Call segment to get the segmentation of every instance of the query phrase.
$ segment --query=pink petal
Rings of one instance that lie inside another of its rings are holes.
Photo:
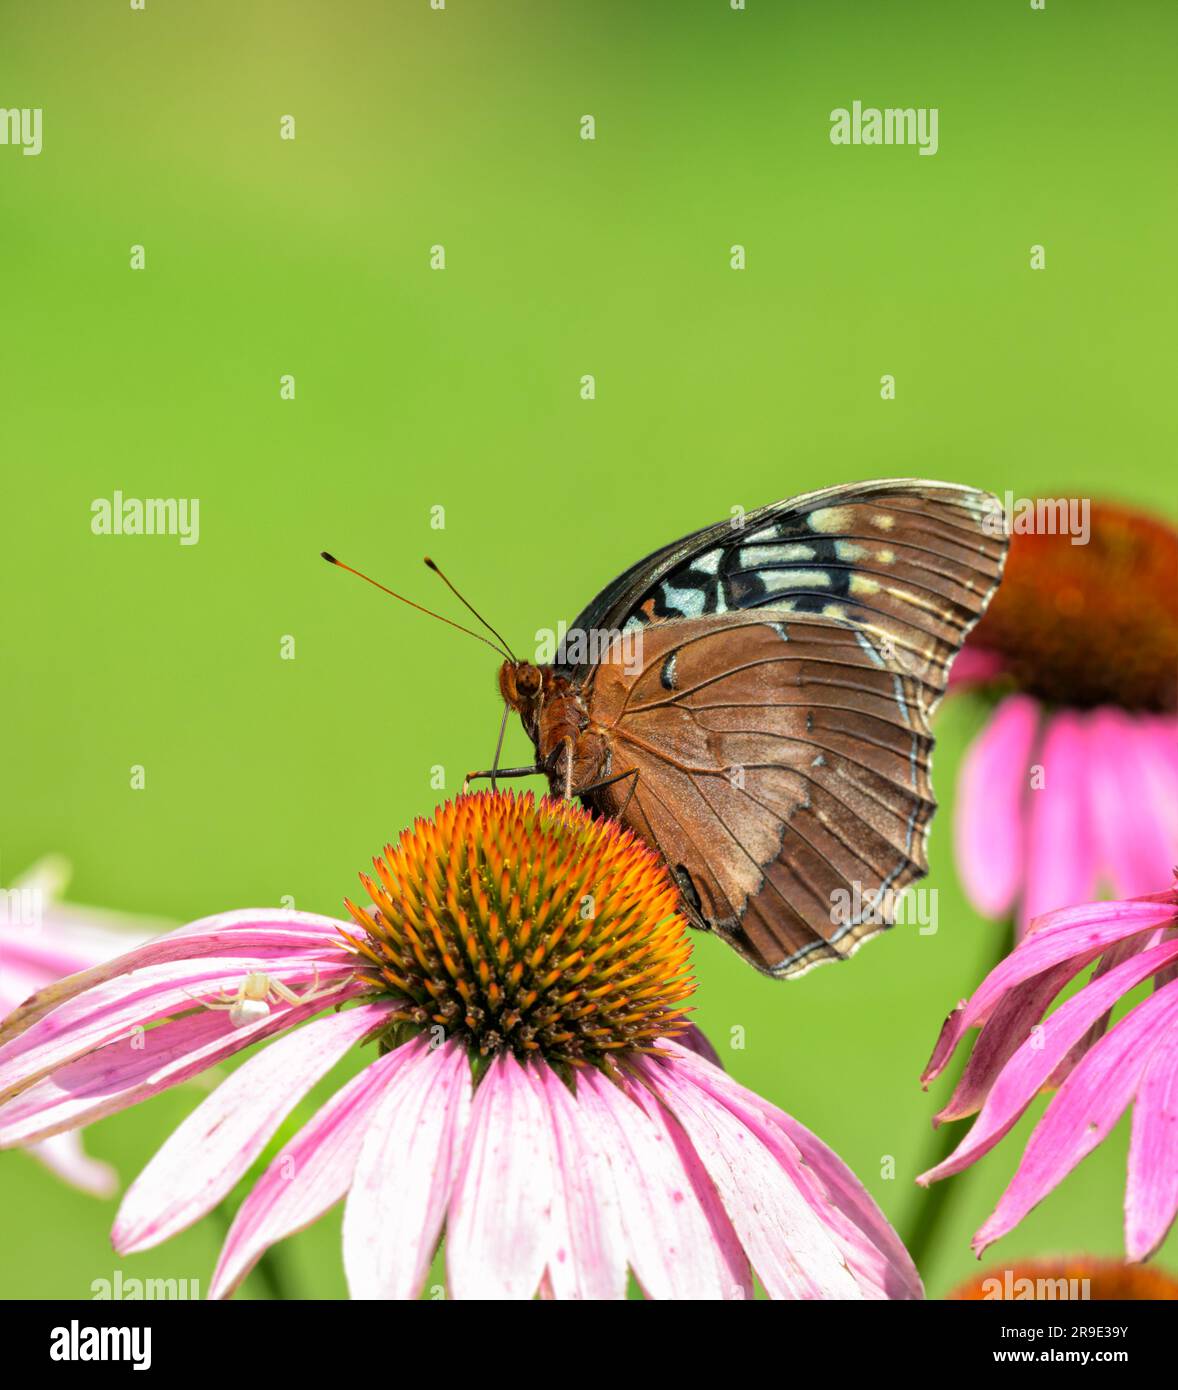
[[[547,1282],[552,1296],[559,1299],[625,1300],[627,1287],[626,1241],[619,1198],[609,1157],[612,1127],[596,1124],[594,1108],[583,1104],[579,1089],[575,1098],[555,1071],[547,1067],[538,1075],[552,1116],[556,1166],[553,1232],[555,1240],[549,1255]]]
[[[954,691],[994,680],[1002,674],[1006,663],[999,653],[977,646],[967,642],[950,665],[947,683],[948,690]]]
[[[1158,1250],[1178,1212],[1178,1138],[1178,1030],[1172,1027],[1158,1042],[1146,1064],[1139,1083],[1133,1117],[1125,1201],[1125,1234],[1127,1258],[1138,1261],[1146,1260]],[[1178,985],[1170,984],[1165,991],[1169,995]]]
[[[1165,802],[1155,798],[1148,754],[1142,746],[1137,719],[1117,709],[1100,709],[1091,716],[1088,727],[1091,808],[1100,867],[1110,878],[1117,897],[1129,897],[1150,892],[1166,879],[1175,862],[1178,845],[1162,818]]]
[[[0,1148],[26,1143],[93,1122],[186,1081],[247,1047],[324,1012],[324,1000],[312,1000],[309,1004],[274,1009],[269,1017],[235,1029],[225,1012],[201,1010],[116,1040],[53,1072],[0,1107]]]
[[[607,1139],[607,1150],[616,1185],[629,1262],[640,1285],[652,1299],[715,1300],[753,1297],[750,1267],[709,1178],[673,1117],[641,1087],[627,1092],[597,1072],[582,1072],[577,1079],[578,1102]]]
[[[946,1021],[922,1080],[926,1084],[941,1072],[967,1029],[983,1025],[1000,1003],[1006,993],[1043,972],[1075,958],[1078,970],[1101,954],[1111,943],[1157,927],[1172,925],[1176,919],[1176,905],[1168,895],[1161,895],[1161,900],[1117,903],[1099,902],[1061,910],[1037,921],[1028,936],[987,976],[968,1002],[953,1012]]]
[[[275,1243],[313,1223],[345,1195],[351,1185],[356,1163],[378,1103],[395,1074],[418,1054],[420,1047],[411,1042],[375,1059],[325,1103],[311,1120],[283,1147],[243,1201],[226,1238],[210,1288],[210,1299],[226,1299],[237,1289],[264,1252]]]
[[[1088,745],[1082,718],[1067,711],[1050,716],[1039,760],[1042,767],[1042,786],[1032,786],[1028,803],[1027,853],[1024,891],[1019,917],[1022,932],[1039,915],[1091,899],[1095,883],[1094,839],[1089,808]]]
[[[717,1190],[749,1259],[771,1298],[862,1298],[862,1293],[830,1233],[773,1152],[756,1133],[745,1116],[739,1117],[702,1087],[692,1071],[667,1060],[642,1057],[635,1068],[678,1119]]]
[[[808,1194],[811,1203],[822,1215],[861,1285],[874,1296],[895,1299],[923,1298],[923,1283],[905,1247],[866,1188],[838,1155],[795,1119],[720,1072],[699,1063],[695,1058],[680,1056],[680,1065],[693,1066],[699,1083],[738,1114],[747,1117]],[[788,1147],[781,1145],[762,1123],[784,1133],[790,1143]],[[666,1051],[678,1052],[675,1042],[664,1044]]]
[[[279,1040],[244,1063],[175,1130],[126,1193],[111,1234],[116,1249],[123,1254],[150,1248],[189,1226],[214,1207],[245,1173],[298,1100],[356,1043],[388,1019],[389,1005],[383,1002],[329,1015]]]
[[[86,1154],[79,1133],[57,1135],[32,1146],[27,1151],[67,1184],[89,1195],[101,1198],[110,1198],[118,1191],[118,1177],[113,1167]]]
[[[685,1030],[676,1036],[675,1040],[679,1045],[717,1067],[723,1069],[723,1064],[716,1050],[701,1029],[690,1023]]]
[[[955,825],[956,859],[966,893],[975,908],[988,917],[1000,919],[1009,915],[1024,877],[1024,848],[1031,755],[1040,719],[1040,706],[1027,695],[1012,695],[1002,702],[965,757],[958,780]]]
[[[923,1185],[962,1170],[995,1145],[1008,1132],[1072,1046],[1098,1016],[1157,969],[1178,958],[1178,941],[1169,941],[1137,955],[1098,980],[1094,980],[1045,1019],[1038,1033],[1022,1044],[996,1080],[975,1123],[953,1154],[933,1169],[916,1178]]]
[[[212,999],[220,989],[233,991],[248,972],[260,968],[258,957],[206,957],[195,960],[179,960],[142,967],[131,975],[114,978],[64,1002],[0,1049],[0,1102],[53,1071],[147,1024],[199,1006],[197,1000]],[[266,974],[297,990],[303,990],[317,978],[321,986],[340,983],[356,970],[356,957],[343,951],[313,959],[296,955],[294,963],[265,962]],[[338,1004],[367,987],[355,980],[330,999]],[[293,1007],[284,1003],[272,1006],[275,1013]]]
[[[1055,1095],[1031,1137],[1017,1172],[990,1218],[976,1235],[972,1244],[978,1254],[1013,1227],[1089,1153],[1103,1141],[1129,1103],[1154,1046],[1178,1023],[1178,984],[1156,993],[1132,1009],[1077,1066],[1062,1089]]]
[[[453,1042],[431,1049],[423,1038],[404,1045],[415,1050],[388,1083],[385,1093],[370,1115],[369,1131],[359,1155],[345,1209],[343,1229],[344,1264],[352,1298],[407,1300],[419,1295],[441,1232],[470,1123],[472,1083],[470,1062],[464,1049]]]
[[[447,1266],[451,1296],[461,1299],[532,1299],[538,1288],[551,1243],[552,1157],[551,1120],[531,1070],[507,1055],[492,1060],[475,1093],[467,1144],[449,1213],[447,1244]]]
[[[345,924],[314,914],[272,909],[253,909],[208,917],[163,935],[47,987],[7,1018],[0,1029],[0,1043],[6,1044],[51,1010],[96,985],[145,966],[212,955],[266,959],[297,956],[300,952],[331,953],[342,944],[337,928]]]

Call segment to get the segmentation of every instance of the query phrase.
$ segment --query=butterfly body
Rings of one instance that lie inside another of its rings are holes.
[[[928,871],[925,844],[933,810],[930,716],[944,690],[949,664],[998,585],[1007,541],[988,494],[953,484],[894,479],[832,488],[765,507],[663,547],[612,581],[569,629],[601,639],[580,644],[596,658],[574,659],[567,645],[548,666],[510,660],[500,670],[500,692],[536,746],[536,766],[557,796],[580,796],[591,808],[620,820],[660,852],[680,887],[684,909],[695,926],[718,933],[760,971],[779,977],[798,974],[825,960],[843,959],[891,921],[898,892]]]

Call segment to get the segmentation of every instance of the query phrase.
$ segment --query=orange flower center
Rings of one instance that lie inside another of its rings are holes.
[[[1114,504],[1092,503],[1089,543],[1075,546],[1066,534],[1014,534],[1003,580],[986,615],[970,637],[970,645],[1001,653],[1019,687],[1045,700],[1078,707],[1114,704],[1130,710],[1172,711],[1178,708],[1178,532],[1164,523]]]
[[[576,1066],[599,1064],[628,1049],[649,1050],[656,1039],[682,1030],[693,982],[688,972],[690,943],[670,877],[650,849],[610,820],[596,820],[575,804],[497,792],[464,797],[444,805],[430,821],[419,820],[373,861],[377,877],[360,876],[374,907],[364,909],[344,900],[363,933],[346,937],[365,962],[364,972],[376,991],[407,1001],[413,1025],[461,1040],[472,1054],[486,1056],[505,1050]]]

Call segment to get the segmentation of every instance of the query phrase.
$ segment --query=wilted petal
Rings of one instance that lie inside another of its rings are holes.
[[[975,907],[986,916],[1002,919],[1009,914],[1023,881],[1026,831],[1026,803],[1029,792],[1031,754],[1040,720],[1040,707],[1033,698],[1019,694],[1005,699],[971,746],[963,762],[957,784],[955,825],[956,861],[967,895]]]
[[[256,1159],[293,1106],[353,1045],[388,1019],[389,1005],[380,1002],[324,1017],[279,1040],[244,1063],[175,1130],[126,1193],[111,1234],[116,1249],[123,1255],[152,1247],[193,1223],[219,1203]]]
[[[359,1155],[345,1209],[343,1232],[344,1261],[350,1293],[354,1299],[412,1299],[419,1294],[441,1232],[462,1153],[470,1117],[472,1083],[470,1062],[463,1048],[450,1042],[431,1050],[424,1039],[417,1039],[396,1050],[412,1052],[388,1082],[384,1096],[371,1115],[369,1132]]]
[[[977,1254],[1013,1227],[1089,1153],[1106,1137],[1132,1098],[1152,1050],[1178,1022],[1178,985],[1173,985],[1137,1004],[1075,1068],[1064,1087],[1055,1095],[1031,1137],[1017,1172],[992,1215],[972,1241]],[[1178,945],[1170,944],[1171,955],[1178,953]]]

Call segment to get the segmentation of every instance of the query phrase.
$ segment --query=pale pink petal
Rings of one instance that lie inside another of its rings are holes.
[[[1125,1237],[1127,1258],[1141,1262],[1151,1257],[1162,1243],[1178,1211],[1178,1029],[1172,1022],[1169,1030],[1152,1051],[1139,1082],[1133,1116],[1125,1200]],[[1166,993],[1178,988],[1178,983],[1166,986]]]
[[[132,975],[117,977],[61,1004],[0,1049],[0,1103],[43,1076],[138,1028],[180,1012],[200,1007],[200,1001],[212,1001],[219,991],[234,991],[248,972],[259,969],[258,958],[207,958],[180,960],[143,967]],[[366,988],[360,980],[344,983],[356,970],[356,956],[341,952],[315,958],[297,956],[294,961],[266,962],[265,973],[300,993],[317,981],[320,986],[343,985],[330,1001],[339,1004]],[[272,1006],[275,1013],[294,1007],[283,1003]]]
[[[118,1176],[111,1165],[87,1155],[83,1147],[81,1136],[75,1132],[56,1136],[31,1146],[27,1151],[63,1181],[86,1194],[101,1198],[112,1197],[118,1191]]]
[[[1003,701],[969,749],[961,767],[956,792],[955,830],[956,864],[968,897],[977,910],[991,918],[1005,918],[1010,912],[1023,881],[1026,828],[1026,803],[1029,792],[1031,756],[1040,719],[1040,707],[1032,697],[1016,694]]]
[[[304,1094],[357,1042],[388,1019],[389,1004],[381,1002],[326,1016],[279,1040],[244,1063],[175,1130],[126,1193],[111,1234],[116,1249],[123,1254],[150,1248],[189,1226],[219,1203],[259,1155],[281,1122]]]
[[[311,1224],[344,1197],[352,1182],[355,1166],[376,1108],[394,1074],[421,1050],[411,1042],[373,1060],[325,1103],[311,1120],[283,1147],[243,1201],[226,1238],[209,1291],[210,1299],[226,1299],[236,1290],[264,1252],[274,1244]]]
[[[1108,876],[1117,897],[1126,898],[1152,891],[1171,872],[1178,852],[1178,842],[1172,837],[1163,818],[1162,808],[1155,801],[1148,757],[1139,740],[1137,722],[1131,715],[1116,709],[1100,709],[1090,717],[1087,729],[1090,761],[1089,790],[1099,868]]]
[[[1010,1230],[1088,1154],[1104,1140],[1130,1101],[1154,1046],[1178,1023],[1178,985],[1152,995],[1129,1012],[1094,1049],[1081,1060],[1062,1089],[1056,1093],[1032,1135],[1018,1169],[991,1217],[975,1235],[973,1245],[978,1255],[991,1243]]]
[[[268,1018],[235,1028],[224,1011],[200,1010],[149,1029],[140,1030],[97,1049],[30,1086],[0,1108],[0,1148],[26,1143],[95,1121],[188,1080],[251,1045],[267,1039],[324,1011],[326,1001],[318,999],[303,1005],[275,1007]]]
[[[582,1103],[579,1085],[576,1098],[555,1071],[546,1067],[538,1074],[552,1117],[555,1155],[553,1227],[554,1243],[548,1259],[547,1285],[553,1297],[560,1299],[621,1300],[626,1298],[627,1280],[626,1240],[619,1198],[608,1152],[612,1141],[611,1127],[596,1124],[594,1109]]]
[[[753,1290],[750,1267],[711,1182],[675,1119],[641,1086],[627,1092],[597,1072],[582,1072],[578,1077],[578,1101],[604,1136],[620,1203],[629,1264],[642,1288],[651,1298],[673,1300],[751,1299]]]
[[[967,1029],[983,1025],[1002,1001],[1007,992],[1054,967],[1074,960],[1079,962],[1074,973],[1101,954],[1112,942],[1176,922],[1176,907],[1172,894],[1161,894],[1157,899],[1120,903],[1098,902],[1061,910],[1038,920],[1026,938],[988,975],[967,1003],[958,1007],[946,1021],[922,1080],[926,1084],[941,1072]]]
[[[94,986],[143,967],[204,956],[249,957],[262,961],[276,957],[294,958],[303,952],[329,956],[343,944],[337,928],[347,925],[315,914],[273,909],[253,909],[208,917],[164,934],[111,959],[49,985],[2,1022],[0,1044],[7,1044],[47,1013]]]
[[[916,1179],[921,1185],[960,1171],[994,1146],[1008,1132],[1072,1046],[1081,1038],[1092,1022],[1121,997],[1156,970],[1178,958],[1178,941],[1169,941],[1137,955],[1098,980],[1094,980],[1045,1019],[1038,1032],[1022,1044],[995,1081],[976,1122],[951,1156]]]
[[[464,1147],[470,1119],[472,1084],[470,1061],[464,1049],[451,1041],[432,1049],[423,1038],[403,1045],[414,1050],[388,1083],[384,1096],[371,1114],[369,1132],[360,1151],[345,1208],[343,1231],[344,1266],[353,1299],[407,1300],[419,1295],[442,1229]]]
[[[1029,796],[1024,890],[1019,913],[1020,931],[1025,931],[1029,923],[1039,915],[1091,899],[1095,885],[1094,839],[1090,815],[1089,775],[1087,766],[1088,746],[1082,719],[1068,710],[1050,716],[1038,762],[1042,768],[1041,785],[1033,782]]]
[[[552,1163],[551,1120],[530,1070],[507,1054],[492,1061],[476,1090],[466,1148],[449,1212],[446,1261],[452,1297],[463,1299],[532,1299],[538,1288],[551,1243]]]
[[[700,1085],[693,1072],[665,1060],[643,1057],[636,1063],[637,1070],[678,1119],[711,1178],[756,1273],[772,1298],[862,1298],[862,1293],[830,1233],[773,1152],[751,1129]]]
[[[837,1154],[791,1116],[694,1057],[681,1055],[674,1042],[662,1044],[665,1050],[679,1057],[678,1064],[692,1067],[700,1084],[745,1119],[775,1152],[823,1218],[864,1290],[877,1298],[908,1299],[923,1297],[923,1285],[907,1250],[866,1188]],[[765,1125],[782,1132],[790,1142],[788,1146],[781,1145]]]

